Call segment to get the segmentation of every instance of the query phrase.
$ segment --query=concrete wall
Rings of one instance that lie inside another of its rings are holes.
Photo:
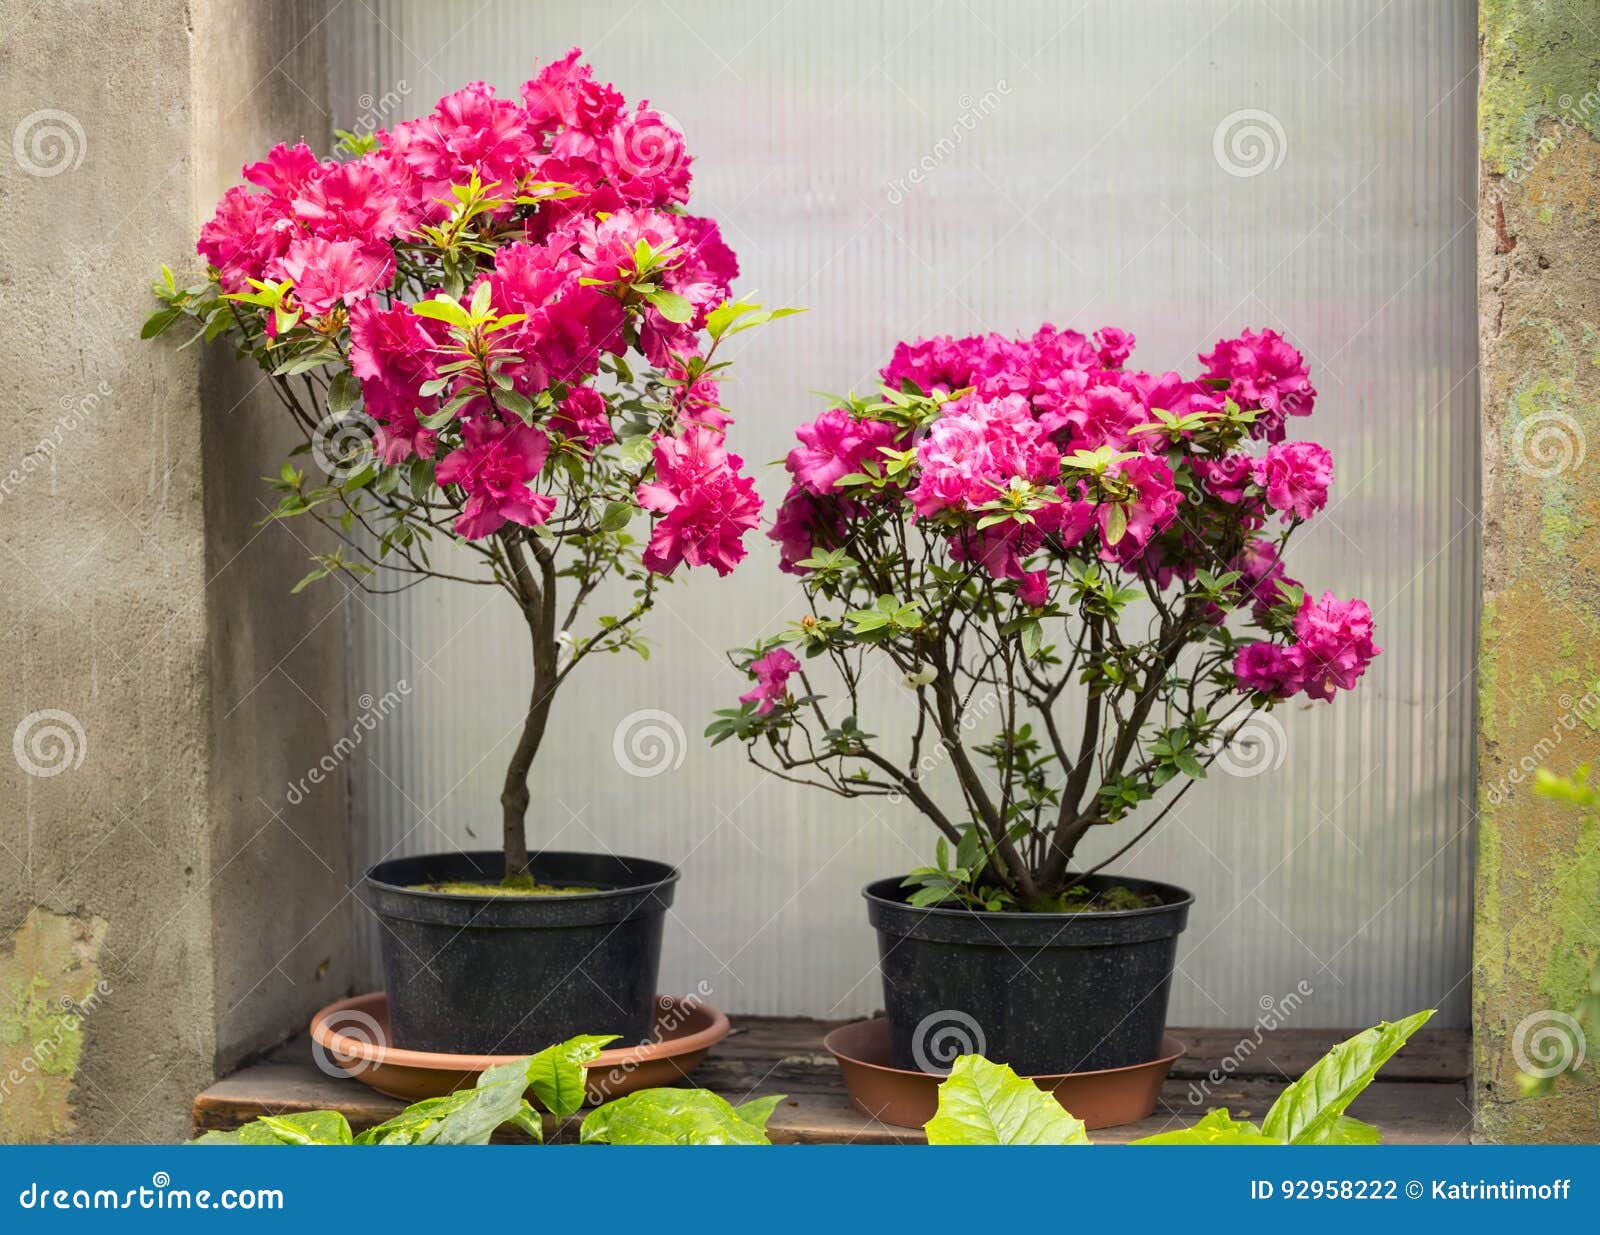
[[[1479,257],[1483,471],[1482,519],[1484,600],[1479,681],[1479,857],[1476,905],[1474,1010],[1479,1133],[1490,1140],[1594,1142],[1600,1134],[1600,1042],[1587,1042],[1588,1063],[1580,1075],[1563,1078],[1550,1098],[1519,1100],[1516,1077],[1579,1001],[1591,965],[1600,953],[1600,825],[1530,792],[1531,769],[1542,765],[1565,774],[1584,761],[1600,763],[1600,326],[1600,39],[1559,0],[1483,0]]]
[[[188,1100],[218,1072],[291,1031],[346,983],[349,899],[344,786],[289,809],[283,787],[329,750],[343,726],[342,593],[289,599],[306,552],[284,528],[257,529],[263,476],[283,453],[274,403],[226,358],[137,339],[160,260],[194,273],[194,232],[241,163],[281,135],[325,136],[322,4],[160,0],[48,2],[10,6],[0,57],[0,121],[13,143],[0,151],[0,364],[8,376],[8,412],[0,420],[0,537],[8,670],[0,682],[0,728],[16,726],[15,756],[0,761],[0,1140],[174,1140],[186,1134]]]

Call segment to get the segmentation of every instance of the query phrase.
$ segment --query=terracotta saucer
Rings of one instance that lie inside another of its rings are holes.
[[[475,1084],[480,1072],[522,1057],[515,1055],[463,1055],[409,1050],[388,1044],[388,1012],[386,994],[377,992],[338,1001],[317,1012],[311,1023],[314,1055],[325,1071],[341,1071],[377,1091],[408,1102],[439,1096]],[[586,1066],[589,1102],[603,1102],[639,1089],[672,1085],[687,1077],[711,1047],[729,1034],[729,1021],[723,1013],[703,1001],[658,994],[652,1040],[635,1046],[604,1050]]]
[[[887,1124],[920,1129],[937,1111],[939,1075],[892,1067],[887,1019],[882,1017],[838,1027],[824,1038],[824,1047],[837,1058],[850,1100],[856,1109]],[[1113,1069],[1031,1078],[1040,1088],[1052,1092],[1063,1107],[1093,1130],[1135,1122],[1154,1113],[1162,1086],[1174,1062],[1186,1052],[1183,1043],[1170,1035],[1163,1035],[1161,1058],[1142,1064]]]

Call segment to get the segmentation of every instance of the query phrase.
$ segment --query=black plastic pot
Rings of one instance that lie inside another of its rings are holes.
[[[1178,935],[1184,930],[1193,896],[1179,887],[1140,879],[1093,876],[1081,881],[1092,889],[1121,886],[1140,893],[1159,893],[1165,902],[1157,907],[1108,913],[1052,914],[994,913],[908,906],[898,877],[876,881],[862,890],[879,940],[879,960],[895,1067],[946,1072],[956,1055],[975,1052],[1009,1065],[1021,1075],[1053,1075],[1142,1064],[1160,1056]]]
[[[474,1054],[527,1054],[580,1033],[619,1034],[624,1045],[646,1041],[651,1029],[665,910],[671,903],[678,870],[653,860],[566,852],[541,853],[531,859],[532,874],[541,883],[601,888],[599,892],[537,897],[481,897],[414,890],[413,885],[441,882],[498,882],[505,867],[499,851],[406,857],[377,864],[364,881],[367,902],[383,924],[382,955],[392,1046],[416,1050]]]

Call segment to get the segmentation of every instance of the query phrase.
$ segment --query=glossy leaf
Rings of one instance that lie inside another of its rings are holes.
[[[585,1063],[595,1058],[606,1044],[616,1040],[617,1035],[579,1035],[565,1042],[540,1051],[529,1060],[525,1071],[527,1083],[543,1107],[558,1118],[564,1118],[580,1109],[585,1099]]]
[[[584,1143],[603,1143],[621,1145],[765,1145],[770,1143],[761,1126],[743,1116],[725,1100],[707,1091],[662,1088],[637,1091],[596,1108],[583,1121],[579,1139]]]
[[[1263,1132],[1291,1144],[1320,1144],[1353,1143],[1337,1139],[1341,1134],[1341,1120],[1347,1107],[1370,1084],[1378,1071],[1434,1013],[1430,1008],[1395,1023],[1382,1022],[1336,1046],[1280,1095],[1262,1123]]]
[[[1281,1141],[1263,1134],[1262,1130],[1252,1122],[1234,1120],[1227,1108],[1218,1108],[1211,1111],[1190,1128],[1169,1131],[1134,1141],[1133,1145],[1281,1145]]]
[[[1084,1124],[1064,1110],[1052,1095],[1044,1092],[1032,1082],[1018,1076],[1009,1066],[990,1062],[977,1054],[958,1057],[948,1077],[940,1085],[937,1113],[924,1125],[930,1145],[1081,1145],[1089,1143]]]

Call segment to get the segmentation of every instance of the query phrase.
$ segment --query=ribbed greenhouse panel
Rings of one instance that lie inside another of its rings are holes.
[[[1435,1005],[1445,1026],[1469,1022],[1473,666],[1478,578],[1474,261],[1474,6],[1462,3],[962,2],[638,3],[365,0],[341,5],[330,19],[334,123],[370,128],[426,111],[441,93],[478,78],[511,92],[539,60],[582,45],[601,76],[671,116],[697,156],[693,210],[718,218],[743,267],[740,288],[811,312],[742,337],[726,401],[738,417],[737,444],[775,503],[793,427],[822,409],[815,390],[865,389],[897,340],[922,334],[1117,324],[1138,334],[1137,365],[1194,371],[1196,353],[1244,327],[1274,327],[1306,352],[1320,394],[1314,419],[1291,426],[1332,449],[1338,472],[1331,507],[1299,537],[1291,572],[1311,586],[1370,600],[1384,653],[1351,697],[1277,710],[1254,774],[1212,774],[1122,865],[1127,872],[1183,883],[1197,895],[1171,999],[1174,1023],[1243,1025],[1280,1006],[1302,1026],[1358,1025]],[[563,694],[534,778],[530,834],[539,845],[659,856],[684,868],[662,965],[664,990],[703,990],[728,1011],[837,1017],[871,1012],[881,1001],[860,886],[926,860],[934,834],[905,806],[838,800],[760,775],[733,743],[711,750],[699,734],[747,686],[722,655],[798,615],[800,594],[764,540],[730,579],[697,573],[667,588],[649,626],[655,654],[588,665]],[[381,697],[403,679],[411,693],[360,747],[353,782],[357,862],[433,849],[497,847],[499,785],[526,694],[528,645],[518,612],[493,590],[434,584],[360,605],[353,628],[353,696]],[[906,700],[898,681],[881,674],[864,728],[898,733]],[[368,980],[377,985],[375,923],[361,914]],[[1094,861],[1137,831],[1137,820],[1094,842]]]

